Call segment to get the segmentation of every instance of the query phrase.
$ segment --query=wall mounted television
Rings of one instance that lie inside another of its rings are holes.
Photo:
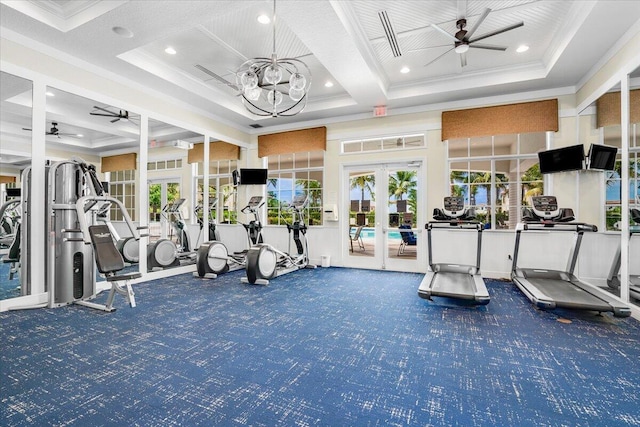
[[[591,169],[610,170],[614,170],[618,148],[616,147],[594,144],[592,144],[589,149],[588,156],[588,168]]]
[[[577,145],[539,152],[538,154],[540,170],[544,174],[584,169],[583,168],[585,157],[583,145]]]
[[[239,174],[239,185],[265,185],[267,182],[267,175],[268,169],[240,169]]]

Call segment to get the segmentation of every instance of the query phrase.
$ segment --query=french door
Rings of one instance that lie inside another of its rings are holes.
[[[413,161],[388,164],[349,165],[343,167],[343,210],[345,241],[343,256],[345,266],[359,268],[386,269],[398,271],[425,271],[426,263],[424,252],[426,246],[423,241],[423,234],[424,215],[419,208],[423,202],[424,175],[422,162]]]
[[[181,191],[179,179],[164,179],[160,180],[148,180],[149,206],[149,227],[150,243],[161,238],[172,238],[174,234],[168,216],[164,211],[169,204],[180,198]]]

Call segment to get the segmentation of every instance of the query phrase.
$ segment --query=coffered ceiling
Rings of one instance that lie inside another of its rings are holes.
[[[270,57],[273,50],[273,23],[262,25],[256,20],[262,13],[272,17],[274,2],[265,0],[245,1],[136,0],[120,1],[78,0],[18,1],[0,0],[1,37],[27,44],[54,57],[75,58],[75,63],[163,98],[168,102],[176,102],[250,133],[262,126],[260,131],[347,118],[370,117],[375,106],[386,106],[388,114],[427,109],[453,102],[532,91],[557,90],[569,93],[578,89],[598,62],[604,60],[620,40],[639,29],[640,1],[507,0],[455,0],[425,1],[393,0],[281,0],[276,3],[276,52],[279,57],[298,57],[310,67],[313,79],[306,108],[301,114],[288,118],[257,118],[246,112],[237,93],[234,71],[249,57]],[[94,104],[90,101],[59,108],[51,112],[51,118],[78,127],[77,132],[96,131],[94,147],[102,147],[109,140],[117,146],[127,136],[123,124],[88,116]],[[480,37],[511,26],[517,27],[477,42],[505,50],[471,48],[465,53],[466,65],[462,66],[462,56],[453,49],[457,20],[465,17],[469,31],[480,21],[474,35]],[[3,87],[2,101],[16,100],[15,96]],[[517,50],[523,44],[530,49],[518,54]],[[164,52],[167,46],[175,49],[175,55]],[[17,118],[3,113],[3,121]],[[16,122],[15,129],[20,130],[25,124]],[[383,26],[383,16],[390,26]],[[3,132],[10,127],[3,122]]]

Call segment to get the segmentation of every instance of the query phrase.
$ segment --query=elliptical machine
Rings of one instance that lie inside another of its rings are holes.
[[[178,248],[175,243],[171,239],[161,238],[152,243],[148,244],[147,249],[147,270],[150,272],[172,267],[180,266],[180,262],[178,258]],[[172,208],[173,203],[169,203],[162,208],[162,215],[168,220],[168,215],[167,211]]]
[[[229,255],[227,248],[220,240],[213,240],[208,242],[204,242],[199,248],[197,252],[197,272],[192,273],[194,277],[213,279],[219,275],[227,272],[245,268],[248,249]],[[259,208],[263,205],[262,200],[263,196],[253,196],[245,207],[240,212],[253,215],[253,219],[248,223],[242,224],[247,234],[249,248],[263,242],[262,233],[262,226],[259,215]]]
[[[298,254],[292,255],[281,251],[268,244],[259,243],[248,250],[246,260],[246,270],[247,276],[241,279],[242,283],[268,285],[270,279],[282,275],[301,269],[306,268],[314,269],[317,266],[309,264],[308,247],[306,236],[307,227],[304,221],[303,209],[308,203],[308,199],[307,195],[300,195],[295,196],[290,206],[294,215],[293,224],[287,224],[287,229],[290,237],[289,242],[288,252],[290,252],[292,239],[295,243]]]

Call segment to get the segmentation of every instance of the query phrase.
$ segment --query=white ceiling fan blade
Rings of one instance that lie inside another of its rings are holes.
[[[491,9],[487,8],[485,8],[482,14],[479,19],[475,22],[474,26],[469,30],[465,36],[467,40],[471,38],[471,37],[486,18],[491,11]]]
[[[483,49],[501,51],[506,51],[508,47],[494,45],[482,44],[469,44],[469,47],[472,48]]]
[[[428,63],[424,65],[425,67],[430,65],[431,64],[435,62],[439,59],[445,55],[449,52],[450,52],[454,49],[452,46],[452,48],[443,53]]]
[[[510,26],[482,35],[474,39],[470,39],[468,43],[472,43],[483,39],[503,33],[514,29],[520,27],[524,25],[524,22],[520,22]]]
[[[436,24],[431,24],[432,27],[446,36],[450,39],[455,42],[457,42],[459,41],[456,37],[451,34],[450,34]]]
[[[460,58],[461,67],[465,67],[467,64],[466,53],[459,54]]]

